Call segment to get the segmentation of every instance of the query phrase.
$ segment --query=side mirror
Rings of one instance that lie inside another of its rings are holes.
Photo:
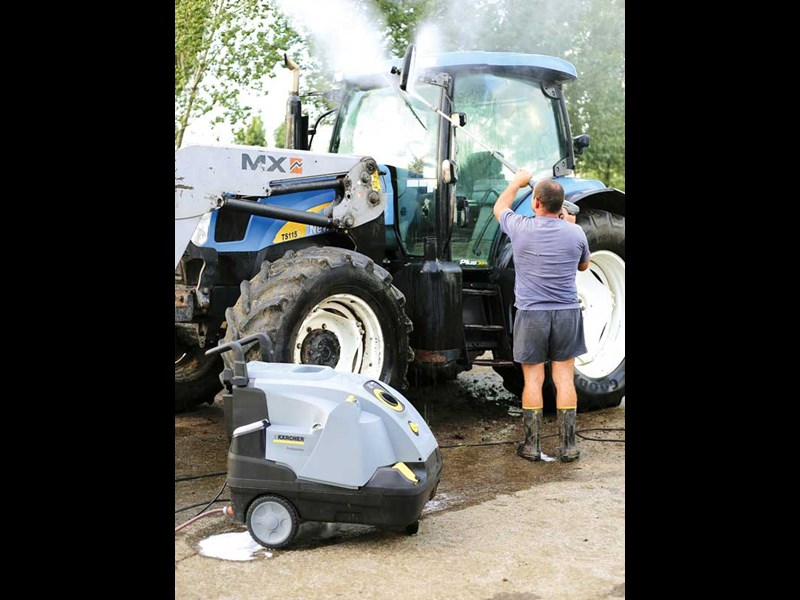
[[[407,91],[408,82],[412,71],[414,70],[416,57],[416,49],[414,44],[409,44],[409,45],[404,56],[399,87],[403,91]]]
[[[589,147],[590,143],[590,136],[587,134],[581,134],[573,138],[573,147],[576,155],[580,155],[583,149]]]

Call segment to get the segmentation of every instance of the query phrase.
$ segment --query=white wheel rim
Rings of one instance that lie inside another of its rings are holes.
[[[285,541],[291,533],[292,527],[292,516],[286,508],[277,502],[267,501],[256,506],[251,515],[250,521],[250,525],[253,532],[261,541],[270,544],[279,544]]]
[[[350,294],[335,294],[327,298],[314,307],[306,316],[299,327],[293,351],[293,362],[303,363],[302,350],[306,338],[314,332],[320,330],[328,331],[335,336],[340,346],[339,359],[334,368],[338,370],[363,374],[379,379],[383,368],[384,356],[384,335],[376,314],[370,306],[360,297]]]
[[[587,353],[576,358],[575,367],[582,375],[592,378],[601,378],[609,375],[617,368],[625,357],[625,261],[615,253],[603,250],[591,253],[589,269],[577,273],[576,281],[579,299],[583,313],[584,331]]]

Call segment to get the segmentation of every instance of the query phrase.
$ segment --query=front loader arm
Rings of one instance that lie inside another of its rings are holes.
[[[202,216],[214,210],[235,210],[261,216],[345,230],[353,228],[378,218],[386,207],[387,195],[381,186],[377,164],[372,158],[348,155],[318,154],[306,151],[275,149],[245,146],[189,146],[175,151],[175,268],[179,262]],[[309,189],[335,189],[337,197],[323,215],[308,213],[257,202],[259,198],[288,194]]]

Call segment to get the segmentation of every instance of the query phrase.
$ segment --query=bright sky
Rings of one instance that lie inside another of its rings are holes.
[[[261,116],[266,128],[266,143],[268,147],[274,147],[274,131],[285,120],[286,106],[292,78],[290,69],[276,68],[276,76],[268,81],[265,87],[267,93],[258,96],[242,94],[242,102],[253,108],[253,116]],[[233,130],[241,128],[242,124],[232,129],[227,123],[211,124],[214,119],[222,111],[211,111],[202,118],[190,123],[184,135],[183,146],[191,145],[224,144],[234,143]],[[313,150],[326,152],[331,134],[334,115],[325,119],[313,141]],[[302,79],[303,73],[301,68],[301,90],[304,89]],[[304,115],[309,111],[304,104]],[[313,126],[313,120],[308,127]]]
[[[253,110],[253,116],[261,116],[266,128],[267,145],[272,146],[274,138],[274,131],[285,119],[286,104],[291,84],[291,71],[283,68],[275,68],[276,77],[268,80],[266,86],[267,94],[256,96],[241,94],[242,103],[251,106]],[[233,135],[232,128],[226,123],[212,125],[212,120],[222,112],[212,110],[202,118],[190,123],[184,135],[183,146],[222,143],[233,143]],[[240,129],[241,125],[234,129]]]

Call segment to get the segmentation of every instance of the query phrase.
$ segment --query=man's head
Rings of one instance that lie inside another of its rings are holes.
[[[562,186],[557,182],[549,178],[538,181],[534,187],[532,203],[534,212],[540,214],[556,215],[560,214],[564,198],[564,192]]]

